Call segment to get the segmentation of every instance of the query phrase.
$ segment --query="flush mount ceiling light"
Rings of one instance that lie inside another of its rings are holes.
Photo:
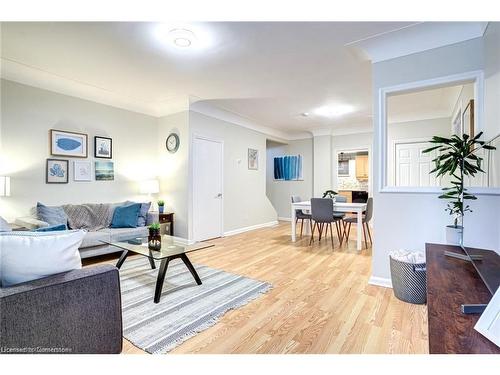
[[[336,117],[344,115],[350,113],[354,111],[354,107],[349,105],[330,105],[328,106],[323,106],[318,108],[314,110],[314,114],[321,116],[328,117]]]
[[[171,42],[177,47],[182,48],[186,48],[192,46],[195,42],[196,38],[193,32],[187,29],[183,29],[177,28],[178,29],[173,29],[169,31],[168,36]]]
[[[210,28],[203,24],[199,23],[163,23],[159,24],[155,24],[153,30],[154,35],[162,47],[167,47],[170,51],[174,51],[183,54],[188,52],[190,53],[202,51],[213,46],[215,42],[213,32]]]

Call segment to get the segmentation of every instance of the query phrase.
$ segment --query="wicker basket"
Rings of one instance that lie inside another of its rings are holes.
[[[390,255],[390,266],[392,283],[394,294],[397,298],[408,303],[419,304],[426,304],[426,263],[410,263],[395,259]]]

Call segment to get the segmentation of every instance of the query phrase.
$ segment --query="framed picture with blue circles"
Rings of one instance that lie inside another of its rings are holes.
[[[51,155],[58,156],[72,157],[87,158],[88,154],[88,138],[87,134],[65,131],[50,129],[50,151]]]

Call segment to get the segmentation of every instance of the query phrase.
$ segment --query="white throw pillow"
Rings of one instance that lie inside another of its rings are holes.
[[[81,258],[78,249],[81,244],[86,232],[82,230],[74,230],[76,231],[52,232],[10,232],[0,233],[0,280],[3,287],[12,285],[45,277],[55,274],[81,268]]]
[[[0,232],[8,232],[12,231],[12,230],[9,225],[7,221],[0,216]]]

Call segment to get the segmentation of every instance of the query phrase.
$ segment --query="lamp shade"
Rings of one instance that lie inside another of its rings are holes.
[[[0,176],[0,196],[10,196],[10,177],[2,176]]]
[[[160,189],[159,188],[159,181],[157,180],[145,180],[147,181],[142,181],[140,184],[140,193],[143,194],[154,194],[159,193]]]

